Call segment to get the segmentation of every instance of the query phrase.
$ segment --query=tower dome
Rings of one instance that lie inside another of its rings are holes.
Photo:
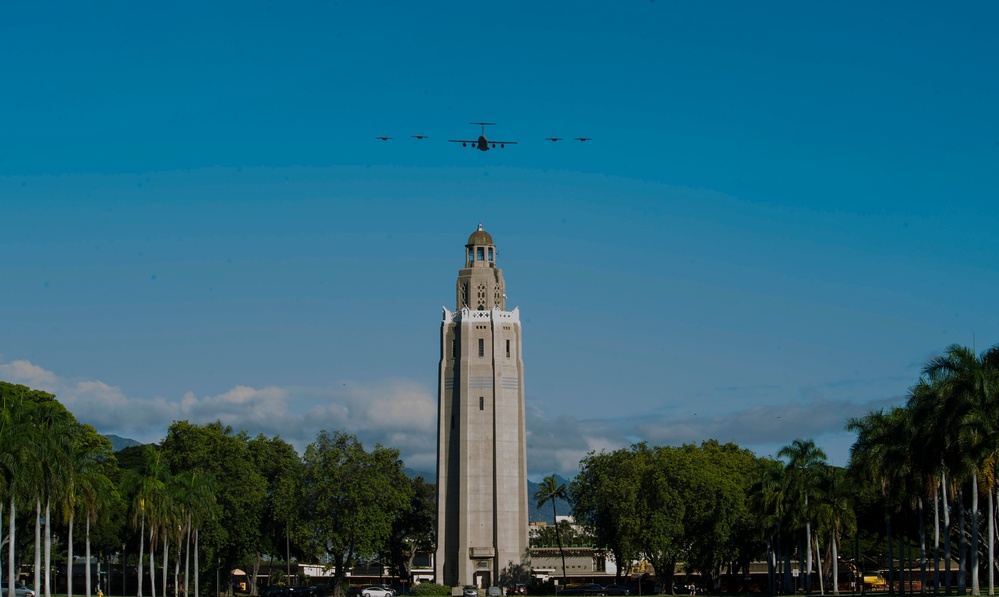
[[[468,239],[467,246],[474,245],[494,245],[493,239],[489,233],[484,230],[481,223],[479,223],[477,230],[472,233]]]

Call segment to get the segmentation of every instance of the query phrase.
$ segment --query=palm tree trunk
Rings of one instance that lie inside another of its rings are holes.
[[[832,553],[833,595],[839,595],[838,559],[838,530],[833,533],[831,549],[832,547]],[[838,522],[836,528],[838,529]]]
[[[86,537],[85,552],[87,564],[86,568],[85,585],[85,593],[86,597],[91,597],[92,587],[92,582],[90,566],[89,564],[91,557],[90,528],[90,516],[88,512],[86,519]]]
[[[45,521],[46,519],[44,538],[44,593],[45,597],[51,597],[51,519],[50,498],[47,498],[45,508]]]
[[[199,541],[198,530],[195,528],[194,533],[194,597],[199,597],[199,562],[198,549]]]
[[[149,544],[150,548],[149,557],[149,566],[151,597],[156,597],[156,593],[155,588],[156,588],[155,573],[154,548],[155,543],[154,540],[154,526],[151,520],[151,528],[149,536]]]
[[[34,562],[34,572],[33,577],[36,590],[41,586],[41,554],[42,550],[41,533],[41,503],[40,496],[36,496],[36,503],[35,539]]]
[[[996,560],[994,555],[995,523],[995,504],[993,491],[989,491],[988,496],[988,509],[989,513],[988,524],[989,537],[988,544],[988,556],[989,566],[988,570],[989,596],[994,595],[994,572]]]
[[[947,495],[946,472],[942,466],[941,471],[942,500],[944,516],[944,542],[945,568],[945,590],[947,595],[951,594],[952,583],[951,562],[953,558],[951,548],[950,504]]]
[[[164,532],[163,543],[163,589],[162,593],[163,597],[168,597],[168,568],[169,548],[168,533],[165,528]]]
[[[555,502],[552,498],[553,514],[553,518],[555,522],[555,527],[557,543],[562,561],[562,569],[563,587],[567,586],[565,558],[561,540],[560,537],[560,531],[558,523]]]
[[[818,534],[817,532],[814,538],[815,548],[816,563],[818,575],[820,594],[824,596],[824,584],[823,579],[821,557]]]
[[[14,547],[15,543],[16,515],[15,500],[13,493],[10,498],[10,506],[8,515],[9,521],[8,565],[8,595],[15,595],[15,551]]]
[[[143,568],[144,548],[145,542],[144,535],[145,537],[144,527],[145,517],[140,514],[141,519],[140,536],[140,549],[137,569],[138,583],[137,597],[143,597],[143,587],[144,577]]]
[[[925,592],[925,588],[927,583],[927,562],[926,535],[924,509],[924,498],[920,497],[918,503],[918,523],[919,527],[920,549],[920,574],[921,592]]]
[[[806,522],[806,555],[805,578],[805,592],[810,594],[811,590],[812,551],[810,525],[810,520],[808,516],[808,495],[806,491],[804,499]]]
[[[142,582],[145,578],[146,575],[142,573],[144,564],[142,562],[143,556],[145,556],[146,536],[146,516],[139,515],[142,516],[142,524],[139,533],[139,564],[138,568],[139,584],[139,588],[138,597],[142,597]]]
[[[894,562],[892,538],[891,523],[891,517],[888,508],[887,498],[885,498],[885,513],[888,553],[888,580],[887,578],[889,595],[894,595]]]
[[[67,597],[73,597],[73,587],[72,583],[73,573],[73,537],[74,515],[71,511],[68,527],[67,552],[67,562],[66,566],[67,574]],[[88,564],[88,573],[89,571],[89,562]]]
[[[967,542],[965,536],[965,510],[963,502],[963,485],[958,491],[957,499],[958,511],[958,526],[959,530],[958,537],[959,562],[958,595],[965,595],[967,587]]]
[[[978,560],[979,530],[978,501],[978,483],[977,470],[972,470],[972,502],[971,555],[972,595],[980,595]]]
[[[934,594],[938,594],[940,585],[940,507],[938,486],[934,484],[933,492],[934,506],[934,580],[933,584],[934,588]]]
[[[189,516],[187,529],[185,565],[184,580],[184,588],[185,597],[187,597],[190,590],[190,567],[191,545],[191,539],[192,523]]]

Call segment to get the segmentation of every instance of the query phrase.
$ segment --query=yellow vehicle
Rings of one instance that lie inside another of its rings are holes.
[[[887,590],[887,582],[879,572],[878,574],[864,575],[863,579],[864,590],[876,591]]]

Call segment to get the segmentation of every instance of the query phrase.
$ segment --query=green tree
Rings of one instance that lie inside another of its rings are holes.
[[[304,516],[311,523],[313,548],[328,555],[336,597],[342,597],[346,573],[357,557],[373,557],[380,553],[391,534],[393,521],[399,512],[410,506],[411,488],[404,474],[398,451],[377,445],[368,453],[354,436],[340,432],[321,431],[314,442],[307,447],[303,459],[303,498]]]
[[[411,487],[411,498],[409,507],[402,510],[395,517],[389,542],[390,558],[393,564],[394,576],[411,580],[410,574],[413,560],[418,551],[433,552],[436,547],[435,533],[437,516],[436,501],[436,488],[434,484],[427,483],[421,475],[408,480]]]
[[[280,552],[282,545],[288,547],[288,527],[277,514],[280,484],[285,476],[293,474],[300,463],[300,459],[293,446],[279,437],[269,438],[261,434],[250,440],[248,446],[253,465],[266,480],[266,497],[260,532],[261,541],[254,561],[251,594],[256,594],[256,581],[263,552],[274,554]]]
[[[641,476],[639,472],[638,461],[629,449],[621,449],[611,452],[589,453],[580,463],[580,472],[568,487],[575,521],[592,532],[597,545],[610,551],[618,563],[615,576],[615,584],[622,584],[622,577],[638,552],[639,500]]]
[[[568,493],[565,484],[558,481],[557,477],[553,474],[543,479],[533,497],[536,503],[536,507],[540,509],[550,502],[552,506],[554,520],[557,522],[556,500],[561,499],[568,499]],[[562,568],[563,586],[567,584],[566,580],[565,557],[560,534],[556,529],[556,536],[559,550],[562,562]]]
[[[262,524],[267,498],[267,480],[255,465],[249,447],[250,439],[245,432],[234,432],[232,428],[217,422],[198,426],[187,421],[175,421],[169,428],[162,445],[164,460],[169,463],[169,468],[175,475],[187,471],[204,475],[214,488],[215,504],[212,515],[203,518],[203,525],[197,535],[200,539],[200,546],[211,562],[220,561],[224,569],[231,569],[238,565],[247,568],[260,549]],[[233,593],[231,584],[226,587],[227,594]]]

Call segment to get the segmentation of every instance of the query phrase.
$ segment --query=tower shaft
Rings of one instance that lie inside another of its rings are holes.
[[[439,382],[438,472],[438,545],[435,565],[438,582],[452,586],[472,584],[484,587],[500,584],[527,563],[528,529],[525,408],[520,310],[506,311],[502,273],[494,264],[495,251],[490,238],[481,228],[468,240],[466,266],[458,274],[458,311],[443,310]],[[476,288],[472,301],[462,301],[462,287]],[[485,288],[484,295],[478,292],[480,284]]]

